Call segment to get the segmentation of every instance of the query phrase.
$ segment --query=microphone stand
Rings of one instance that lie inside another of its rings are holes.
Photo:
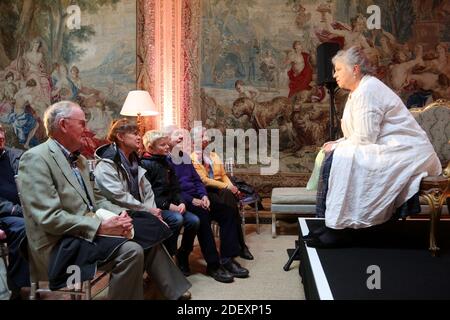
[[[325,85],[326,88],[330,97],[330,103],[329,112],[330,116],[329,127],[329,141],[334,141],[337,137],[339,128],[338,126],[338,122],[336,110],[335,105],[335,95],[337,86],[337,82],[326,82]]]

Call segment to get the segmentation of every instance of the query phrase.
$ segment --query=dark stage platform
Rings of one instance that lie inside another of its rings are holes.
[[[300,272],[305,290],[305,297],[310,300],[373,299],[450,299],[450,221],[441,221],[438,231],[438,245],[441,249],[438,257],[432,257],[428,249],[429,221],[423,220],[401,220],[381,232],[372,234],[370,238],[355,246],[347,248],[323,249],[308,248],[299,238],[300,252]],[[299,218],[301,234],[308,234],[309,230],[324,225],[324,219]]]

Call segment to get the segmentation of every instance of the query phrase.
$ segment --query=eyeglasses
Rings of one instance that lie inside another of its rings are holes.
[[[64,119],[75,120],[76,120],[80,123],[82,127],[85,127],[86,125],[86,120],[82,119],[73,118],[69,117],[64,117]]]

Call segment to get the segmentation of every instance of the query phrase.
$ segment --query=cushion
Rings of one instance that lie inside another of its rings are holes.
[[[272,204],[271,207],[271,211],[274,213],[287,213],[304,214],[302,213],[314,214],[316,211],[316,205],[314,204],[301,204],[303,205],[295,204]]]
[[[288,188],[273,188],[272,193],[271,200],[272,204],[316,204],[316,190],[307,190],[306,188],[294,187]]]

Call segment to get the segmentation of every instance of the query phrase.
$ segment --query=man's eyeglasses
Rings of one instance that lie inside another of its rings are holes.
[[[86,120],[82,119],[78,119],[69,117],[64,117],[64,119],[75,120],[76,120],[80,123],[82,127],[85,127],[86,125]]]

